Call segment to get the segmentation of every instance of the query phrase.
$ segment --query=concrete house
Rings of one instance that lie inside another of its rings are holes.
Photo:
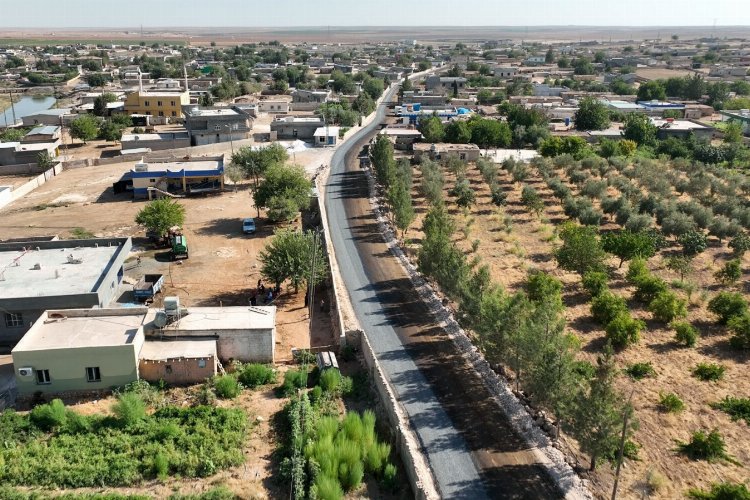
[[[316,129],[313,135],[314,141],[314,145],[318,147],[330,146],[334,146],[337,144],[339,137],[340,127],[336,126],[329,126],[327,127],[320,127]]]
[[[292,92],[292,103],[323,103],[327,102],[331,95],[331,90],[311,90],[297,89]]]
[[[181,91],[173,92],[165,91],[155,92],[139,90],[131,93],[126,96],[124,109],[128,115],[141,114],[157,117],[163,117],[178,118],[182,116],[182,106],[190,104],[189,91]]]
[[[518,71],[518,68],[510,66],[500,66],[495,68],[493,73],[495,77],[502,78],[514,78]]]
[[[258,111],[268,113],[288,113],[290,110],[290,103],[288,100],[276,99],[269,99],[265,100],[258,101]]]
[[[453,155],[457,156],[460,160],[469,162],[478,160],[480,156],[480,150],[478,146],[474,144],[424,143],[417,143],[413,145],[414,157],[419,158],[425,156],[432,160],[444,160]]]
[[[275,134],[277,139],[288,139],[313,140],[315,131],[319,128],[325,125],[323,119],[319,117],[307,117],[285,116],[279,116],[271,122],[270,129],[272,136]]]
[[[21,140],[22,143],[52,143],[59,142],[61,137],[61,127],[57,125],[47,125],[45,126],[39,126],[34,128],[25,135]]]
[[[133,198],[146,198],[150,199],[161,196],[165,193],[198,194],[223,190],[224,184],[224,155],[213,157],[196,157],[177,162],[165,161],[161,162],[155,161],[149,163],[141,162],[137,163],[131,171],[125,173],[121,179],[113,185],[114,193],[119,193],[132,190]]]
[[[0,310],[4,319],[0,323],[0,345],[14,345],[45,310],[69,308],[104,308],[115,298],[124,273],[123,264],[132,246],[131,238],[98,238],[94,239],[0,243]]]
[[[29,394],[39,391],[45,393],[105,389],[126,384],[138,379],[138,355],[144,342],[142,308],[119,308],[115,309],[93,309],[49,310],[42,314],[12,351],[16,383],[19,394]]]
[[[139,356],[139,378],[151,382],[163,381],[171,385],[192,384],[201,382],[217,374],[217,354],[216,339],[195,339],[193,340],[173,340],[163,341],[151,340],[144,343]]]
[[[50,109],[42,111],[22,117],[23,126],[28,127],[34,127],[40,125],[60,125],[61,122],[66,123],[75,118],[70,108],[59,108],[57,109]]]
[[[216,107],[202,108],[192,105],[183,107],[183,112],[185,116],[185,126],[190,136],[191,145],[195,146],[240,140],[250,138],[253,124],[251,114],[239,107],[223,108]]]
[[[435,75],[433,75],[426,78],[425,85],[426,90],[444,93],[450,93],[456,91],[461,92],[466,87],[467,79],[462,77],[442,77]]]

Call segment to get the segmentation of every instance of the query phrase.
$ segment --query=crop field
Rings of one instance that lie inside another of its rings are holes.
[[[741,173],[681,160],[591,157],[580,160],[564,155],[525,163],[508,160],[499,165],[483,158],[468,165],[454,157],[440,163],[424,160],[411,168],[406,161],[393,162],[394,175],[410,182],[414,217],[405,232],[398,231],[408,255],[450,300],[456,314],[485,356],[497,364],[534,407],[560,417],[562,448],[575,457],[596,496],[610,498],[623,418],[628,401],[632,406],[631,423],[636,422],[625,445],[619,490],[624,497],[678,498],[695,488],[708,489],[712,483],[745,481],[750,469],[747,360],[750,354],[750,317],[747,313],[747,263],[750,179]],[[589,471],[592,452],[591,437],[576,432],[575,394],[592,395],[585,387],[596,387],[597,359],[606,359],[605,352],[612,352],[610,378],[621,413],[609,421],[616,439],[598,449],[597,469]],[[539,388],[552,368],[563,370],[565,356],[571,357],[571,382],[568,395],[551,395]],[[708,437],[713,430],[721,448],[716,455],[698,457],[685,451],[699,431]],[[559,332],[549,351],[554,363],[540,355],[551,337],[529,335],[542,312],[551,316],[545,327]],[[398,195],[384,188],[382,204],[390,207],[394,225],[398,226]],[[557,286],[561,305],[546,307],[539,297],[554,297]],[[531,302],[531,319],[518,312]],[[520,326],[514,329],[509,318],[518,319]],[[439,269],[443,260],[448,271]]]

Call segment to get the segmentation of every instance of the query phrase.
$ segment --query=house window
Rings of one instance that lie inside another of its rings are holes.
[[[149,182],[153,184],[154,183],[156,183],[156,179],[149,179]]]
[[[206,366],[206,360],[204,359],[199,359],[198,362],[198,367],[201,368],[205,368]]]
[[[100,382],[101,380],[100,368],[98,367],[87,367],[86,370],[86,377],[88,382]]]
[[[150,101],[144,101],[144,106],[148,107],[149,105],[150,107]]]
[[[159,111],[159,116],[164,116],[164,112],[163,111]]]
[[[162,101],[157,101],[157,105],[158,107],[162,107],[163,103],[162,105]]]
[[[18,313],[5,313],[5,321],[6,327],[12,328],[23,327],[23,319],[22,314]]]
[[[165,370],[165,371],[167,374],[171,374],[173,371],[172,366],[170,365],[166,365]]]
[[[175,101],[170,101],[172,107],[173,107],[177,104],[176,103]]]
[[[216,125],[215,124],[214,129],[218,131],[219,130],[221,129],[220,125]]]
[[[175,111],[172,111],[171,114],[172,117],[176,117],[177,116]]]
[[[51,382],[49,371],[50,370],[44,369],[42,370],[36,370],[36,374],[37,384],[50,384]]]
[[[466,153],[460,153],[459,155],[459,159],[462,160],[466,160]]]

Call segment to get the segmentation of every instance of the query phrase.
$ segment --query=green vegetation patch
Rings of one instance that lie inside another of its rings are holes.
[[[143,401],[136,393],[124,393],[115,407],[115,416],[83,415],[66,408],[59,399],[36,408],[25,416],[9,409],[0,415],[0,440],[4,445],[0,450],[0,482],[7,485],[79,488],[83,487],[130,486],[151,478],[178,475],[186,477],[207,477],[218,471],[244,462],[242,451],[247,423],[246,415],[242,410],[200,406],[192,408],[164,407],[147,416]]]

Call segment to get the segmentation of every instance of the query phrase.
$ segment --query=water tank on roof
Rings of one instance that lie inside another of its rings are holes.
[[[164,297],[164,309],[165,313],[169,316],[174,316],[178,315],[180,308],[180,304],[179,297],[176,296]]]
[[[137,172],[147,172],[148,170],[148,164],[143,162],[140,162],[135,164],[134,170]]]
[[[154,319],[154,325],[158,328],[163,328],[166,326],[167,322],[167,314],[163,311],[157,311],[157,312]]]

